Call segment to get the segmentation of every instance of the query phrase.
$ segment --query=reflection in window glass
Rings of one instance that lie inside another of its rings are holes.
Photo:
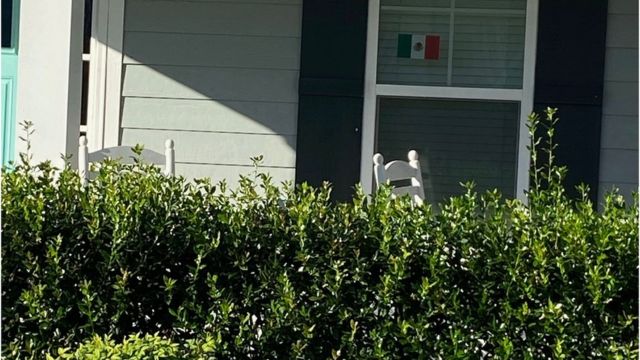
[[[453,51],[452,86],[471,87],[512,88],[522,88],[525,28],[525,19],[521,16],[501,16],[455,15],[455,35]]]
[[[457,0],[455,4],[442,0],[421,1],[417,0],[382,0],[380,11],[377,82],[383,84],[493,88],[521,88],[525,32],[526,0]]]
[[[517,146],[517,130],[519,111],[519,103],[503,102],[382,98],[379,107],[377,151],[383,154],[386,162],[396,159],[406,159],[407,153],[410,149],[415,149],[419,154],[427,200],[431,203],[436,203],[451,196],[465,192],[458,183],[474,180],[479,191],[497,188],[507,197],[513,197],[515,193]]]
[[[401,6],[424,7],[438,7],[442,8],[442,7],[446,8],[450,7],[450,0],[383,0],[382,3],[383,6]]]
[[[526,10],[526,0],[456,0],[456,8],[464,8],[487,9],[514,10]]]
[[[449,23],[450,17],[448,13],[415,13],[407,12],[404,8],[399,10],[385,10],[381,11],[378,56],[378,83],[414,85],[447,85],[447,80],[449,37]],[[419,59],[420,52],[414,50],[415,44],[409,44],[413,53],[408,58],[401,55],[403,50],[402,37],[407,35],[412,37],[415,35],[420,36],[435,35],[439,36],[439,59],[425,59],[426,55]]]
[[[4,48],[12,48],[12,30],[13,8],[13,0],[1,0],[2,21],[1,30],[1,46]]]
[[[82,84],[81,107],[81,125],[87,125],[87,120],[88,98],[88,94],[89,72],[90,65],[88,61],[83,61],[82,64],[83,68],[82,69]]]
[[[89,55],[88,59],[83,56],[82,69],[82,82],[81,105],[81,117],[80,121],[81,127],[81,135],[87,135],[83,130],[86,129],[88,121],[88,109],[89,87],[89,73],[91,58],[90,54],[91,48],[92,24],[93,0],[85,0],[84,8],[85,10],[84,14],[83,41],[83,54],[87,54]]]
[[[87,54],[90,53],[90,44],[92,28],[92,12],[93,0],[85,0],[85,4],[84,9],[85,9],[84,18],[84,22],[83,45],[83,53]]]

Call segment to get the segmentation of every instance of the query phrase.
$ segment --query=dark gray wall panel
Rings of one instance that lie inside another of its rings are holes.
[[[352,193],[352,188],[359,180],[360,164],[362,111],[367,19],[367,0],[305,0],[303,4],[303,18],[300,76],[296,176],[297,183],[305,181],[317,186],[326,180],[333,183],[335,199],[347,199]]]
[[[588,184],[591,190],[590,197],[595,202],[597,194],[599,167],[600,131],[601,126],[607,11],[607,0],[540,0],[539,16],[534,104],[535,111],[541,112],[547,106],[560,108],[558,114],[561,119],[557,127],[555,141],[560,145],[556,151],[557,163],[568,166],[569,173],[565,182],[570,194],[576,195],[575,186],[581,183]]]

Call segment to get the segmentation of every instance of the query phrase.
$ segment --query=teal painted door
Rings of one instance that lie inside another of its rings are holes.
[[[18,57],[18,20],[19,0],[1,0],[2,20],[2,30],[1,34],[2,42],[1,77],[2,81],[1,97],[2,127],[2,165],[6,164],[10,161],[14,160],[15,146],[15,132],[16,124],[15,113]]]

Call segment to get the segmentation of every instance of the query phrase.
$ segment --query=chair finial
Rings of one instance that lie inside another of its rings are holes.
[[[167,139],[165,142],[165,167],[164,172],[166,175],[173,176],[175,173],[175,156],[174,141],[171,139]]]
[[[78,159],[78,170],[82,181],[82,185],[85,186],[88,184],[89,176],[88,147],[87,146],[88,142],[86,136],[82,136],[79,138]]]
[[[373,161],[375,165],[383,165],[384,161],[384,157],[380,153],[376,153],[373,157]]]
[[[418,155],[417,151],[414,150],[410,150],[408,154],[408,159],[411,161],[417,161],[418,159]]]

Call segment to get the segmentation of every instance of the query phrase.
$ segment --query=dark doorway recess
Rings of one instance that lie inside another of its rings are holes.
[[[353,193],[353,187],[359,180],[360,169],[361,131],[367,24],[367,0],[304,0],[303,5],[301,57],[299,91],[299,105],[296,156],[296,182],[306,182],[318,186],[324,181],[333,183],[333,195],[335,200],[347,200]]]
[[[600,143],[607,11],[607,0],[541,0],[539,11],[534,105],[534,110],[540,112],[548,106],[558,108],[559,123],[556,128],[557,163],[568,167],[569,171],[565,184],[571,196],[578,195],[574,187],[583,182],[590,187],[590,198],[596,203],[598,186]]]

